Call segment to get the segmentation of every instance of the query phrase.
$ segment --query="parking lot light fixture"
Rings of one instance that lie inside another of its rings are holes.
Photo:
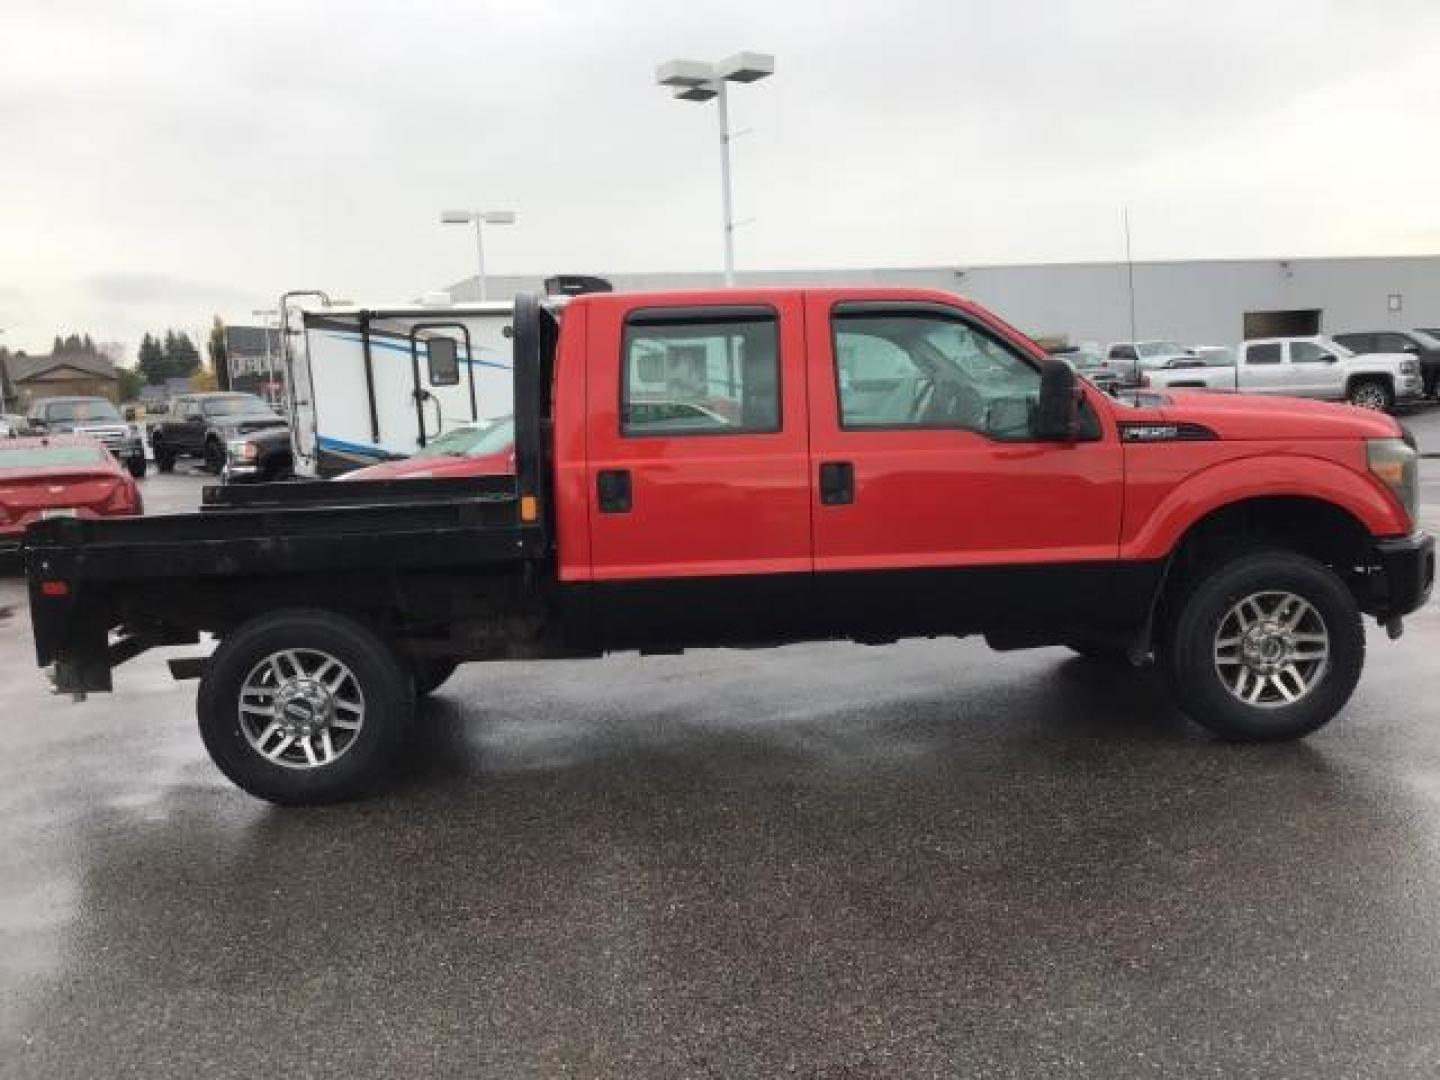
[[[477,210],[451,210],[441,211],[440,220],[441,224],[474,224],[475,228],[478,268],[479,298],[483,303],[488,297],[483,242],[483,226],[487,224],[492,225],[514,225],[517,217],[514,211],[502,210],[481,211]]]
[[[731,189],[730,134],[728,119],[727,83],[754,83],[774,73],[774,56],[748,51],[735,54],[716,63],[673,58],[656,69],[656,84],[668,87],[676,99],[695,102],[716,101],[719,122],[724,250],[724,279],[727,286],[734,285],[734,221]]]

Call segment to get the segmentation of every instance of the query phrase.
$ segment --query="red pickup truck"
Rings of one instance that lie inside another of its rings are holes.
[[[202,513],[122,522],[51,520],[30,528],[27,559],[38,662],[53,666],[57,689],[79,695],[110,688],[113,665],[148,648],[219,637],[212,656],[170,662],[177,677],[198,676],[200,731],[218,767],[248,792],[285,804],[350,798],[377,783],[411,720],[416,695],[434,689],[460,661],[581,656],[842,638],[877,645],[905,637],[982,634],[995,649],[1058,645],[1157,666],[1184,712],[1226,738],[1260,741],[1306,735],[1336,715],[1354,690],[1364,661],[1363,613],[1399,634],[1402,617],[1425,602],[1433,585],[1434,540],[1416,529],[1418,454],[1395,419],[1345,406],[1176,392],[1111,400],[985,309],[946,293],[903,289],[787,288],[580,296],[559,309],[519,296],[513,319],[516,475],[459,479],[207,489]]]

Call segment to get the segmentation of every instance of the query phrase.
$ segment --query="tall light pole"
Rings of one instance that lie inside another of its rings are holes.
[[[516,214],[511,211],[447,210],[442,212],[440,220],[442,224],[467,224],[474,222],[478,265],[479,298],[483,303],[487,298],[487,290],[483,240],[483,225],[515,224]]]
[[[724,279],[727,286],[734,285],[734,223],[731,188],[730,143],[732,138],[728,121],[727,83],[754,83],[774,73],[774,57],[769,54],[742,52],[714,64],[680,59],[670,60],[656,70],[656,80],[659,85],[670,87],[676,99],[703,103],[712,99],[717,101],[721,150],[722,205],[724,236]]]

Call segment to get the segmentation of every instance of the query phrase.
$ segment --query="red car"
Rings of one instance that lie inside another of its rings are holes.
[[[513,419],[507,416],[496,420],[470,425],[447,432],[410,457],[386,462],[347,473],[336,479],[342,480],[426,479],[515,474]]]
[[[88,436],[59,436],[14,438],[0,443],[0,555],[19,551],[25,529],[33,521],[55,516],[102,517],[131,516],[143,514],[143,502],[137,483],[100,442]]]

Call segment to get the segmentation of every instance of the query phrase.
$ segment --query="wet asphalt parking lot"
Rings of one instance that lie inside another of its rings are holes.
[[[476,1076],[750,1077],[1084,1076],[1435,1077],[1440,1060],[1440,604],[1415,616],[1398,644],[1371,630],[1368,672],[1344,716],[1304,743],[1249,749],[1218,744],[1173,712],[1149,675],[1080,662],[1059,649],[998,656],[977,642],[917,642],[875,649],[844,645],[464,669],[427,707],[397,783],[383,799],[320,810],[271,809],[230,787],[207,761],[193,725],[194,683],[171,683],[159,653],[119,669],[117,694],[80,705],[48,696],[32,661],[22,582],[0,578],[0,1077]],[[192,474],[144,481],[152,511],[193,506],[202,480]],[[1422,519],[1440,528],[1440,461],[1428,462]],[[1440,414],[1413,420],[1440,452]]]

